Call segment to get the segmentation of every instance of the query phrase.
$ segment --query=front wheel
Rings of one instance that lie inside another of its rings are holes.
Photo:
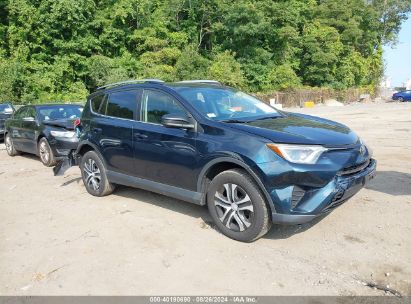
[[[251,242],[259,238],[268,232],[271,226],[270,218],[267,205],[263,195],[259,187],[246,171],[239,169],[232,169],[218,174],[211,182],[207,194],[207,203],[210,214],[219,230],[225,235],[236,240],[246,242]]]
[[[93,151],[89,151],[81,157],[80,168],[83,182],[87,190],[91,195],[100,197],[108,195],[112,193],[115,188],[114,184],[110,183],[107,177],[105,168],[103,163],[97,153]]]
[[[44,166],[49,167],[54,166],[57,162],[54,155],[52,150],[46,138],[42,137],[44,138],[41,138],[38,144],[38,153],[40,157],[40,159]]]
[[[403,97],[399,97],[398,100],[400,102],[404,102],[404,98]]]
[[[9,156],[15,156],[20,154],[18,150],[15,149],[13,142],[9,134],[7,133],[5,136],[4,143],[5,141],[6,150]]]

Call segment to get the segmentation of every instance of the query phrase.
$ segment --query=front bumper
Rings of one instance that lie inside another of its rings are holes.
[[[79,142],[77,137],[72,137],[74,138],[54,138],[49,141],[50,146],[56,159],[57,160],[61,160],[67,158],[68,155],[77,149],[78,143]]]
[[[368,165],[360,171],[355,173],[344,176],[336,176],[326,185],[319,189],[303,189],[295,186],[291,186],[280,190],[276,190],[272,192],[273,201],[279,201],[278,198],[282,199],[281,211],[289,211],[288,213],[277,210],[272,210],[272,222],[278,224],[300,224],[308,222],[319,216],[326,214],[330,212],[342,204],[354,195],[368,183],[376,175],[376,161],[372,158]],[[288,193],[288,199],[286,197]]]

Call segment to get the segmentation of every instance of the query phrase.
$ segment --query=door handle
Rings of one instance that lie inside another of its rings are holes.
[[[134,137],[138,139],[147,139],[148,137],[147,135],[140,133],[134,133]]]
[[[100,128],[93,128],[93,133],[98,134],[102,132],[102,129]]]

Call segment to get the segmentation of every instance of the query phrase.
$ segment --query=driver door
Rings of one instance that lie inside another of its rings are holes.
[[[196,137],[197,135],[195,131],[178,128],[167,128],[161,124],[161,119],[164,114],[178,114],[187,113],[183,106],[172,96],[162,91],[151,89],[144,89],[140,105],[140,120],[135,123],[133,133],[134,163],[134,167],[138,176],[145,179],[194,191],[196,190],[196,179],[194,175],[194,169],[197,163],[198,153],[196,146]]]

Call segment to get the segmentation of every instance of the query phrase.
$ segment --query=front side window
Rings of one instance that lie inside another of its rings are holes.
[[[182,87],[175,88],[191,105],[204,115],[210,119],[220,121],[234,119],[239,119],[250,120],[268,116],[280,115],[274,108],[252,96],[235,89],[220,87]]]
[[[34,108],[32,107],[28,107],[27,112],[26,112],[24,117],[27,117],[36,118],[36,112]]]
[[[118,92],[111,93],[108,97],[105,114],[108,116],[121,118],[126,119],[134,119],[136,111],[137,103],[137,91],[124,91]]]
[[[169,114],[186,114],[186,112],[182,106],[174,98],[167,94],[159,91],[144,90],[142,101],[141,116],[141,121],[153,123],[161,124],[162,116]]]

